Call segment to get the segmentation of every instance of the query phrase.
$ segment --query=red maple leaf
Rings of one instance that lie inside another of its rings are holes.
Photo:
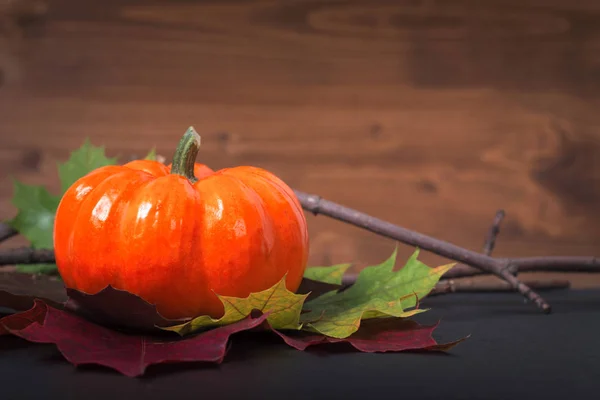
[[[383,319],[374,319],[363,321],[359,330],[347,338],[341,339],[329,337],[315,333],[296,332],[286,333],[275,331],[287,344],[299,350],[304,350],[310,346],[331,343],[348,343],[361,352],[395,352],[411,350],[446,351],[467,338],[439,345],[431,335],[438,325],[424,326],[412,320],[395,318],[385,318]]]
[[[89,295],[72,291],[65,293],[50,281],[36,280],[34,293],[29,294],[20,287],[29,281],[24,279],[8,280],[0,289],[0,305],[22,311],[0,319],[0,335],[12,334],[31,342],[54,344],[68,361],[74,365],[95,364],[111,368],[125,375],[132,377],[143,375],[147,367],[153,364],[202,361],[220,363],[226,354],[230,336],[241,331],[259,328],[264,331],[272,331],[291,347],[302,351],[311,346],[336,343],[348,343],[360,352],[394,352],[411,350],[440,351],[448,350],[466,338],[439,345],[431,335],[438,325],[425,326],[404,318],[381,318],[362,321],[359,330],[349,337],[341,339],[304,331],[276,331],[269,326],[266,314],[252,316],[235,323],[215,328],[196,335],[181,337],[177,335],[167,336],[166,332],[155,327],[175,322],[166,320],[158,314],[155,307],[132,294],[108,288],[94,295]],[[18,294],[11,294],[14,285]]]
[[[35,305],[29,310],[14,314],[9,315],[0,319],[0,335],[4,335],[11,334],[11,330],[21,330],[34,323],[42,323],[46,313],[46,305],[40,301],[40,303],[44,304],[44,307],[38,307]]]
[[[149,365],[172,362],[194,362],[203,361],[220,363],[226,354],[229,338],[232,334],[259,326],[266,320],[267,315],[263,314],[255,318],[249,317],[236,323],[221,327],[184,339],[168,339],[139,335],[130,335],[92,323],[72,313],[49,306],[42,301],[36,299],[34,307],[26,312],[11,315],[0,320],[0,329],[31,342],[55,344],[64,357],[74,365],[96,364],[112,368],[127,376],[133,377],[142,375]]]

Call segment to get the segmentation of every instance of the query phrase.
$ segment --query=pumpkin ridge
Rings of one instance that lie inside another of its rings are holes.
[[[230,174],[223,174],[236,181],[239,186],[243,188],[244,194],[247,200],[253,204],[260,216],[262,228],[262,238],[261,242],[264,249],[267,249],[262,253],[266,256],[264,262],[271,264],[272,260],[273,248],[277,239],[277,233],[275,227],[275,222],[263,198],[257,190],[252,186],[241,176]],[[266,281],[262,284],[265,285],[270,286],[275,283]],[[268,279],[268,274],[265,274],[265,280]],[[271,239],[269,244],[269,238]]]
[[[152,175],[142,171],[128,168],[124,168],[108,176],[96,184],[90,191],[87,197],[82,200],[77,213],[72,223],[72,228],[71,237],[80,236],[90,236],[78,231],[86,226],[92,212],[80,212],[83,210],[94,210],[102,199],[105,198],[106,194],[96,199],[94,193],[99,190],[104,190],[104,193],[108,192],[106,185],[108,185],[114,181],[119,182],[123,181],[125,184],[114,185],[116,196],[112,199],[106,220],[110,219],[112,223],[120,225],[124,209],[126,208],[127,203],[121,204],[125,194],[137,190],[140,186],[149,181],[155,179]],[[115,271],[118,269],[113,260],[110,266],[105,265],[95,267],[85,266],[85,268],[95,269],[102,268],[105,274],[108,269],[112,276],[108,280],[115,287],[120,285],[120,277]],[[80,268],[70,269],[74,274],[73,279],[77,288],[81,287],[82,277]],[[101,258],[108,258],[112,260],[111,249],[98,255],[95,259],[97,261]],[[71,256],[79,254],[75,249],[71,248],[69,250],[70,257],[69,262],[76,265],[78,261]],[[113,235],[112,242],[117,243],[123,238],[119,235],[115,238]],[[125,179],[129,176],[142,178],[140,179]],[[87,281],[89,277],[89,272],[85,272],[87,277],[82,281]],[[90,245],[94,244],[92,238]]]

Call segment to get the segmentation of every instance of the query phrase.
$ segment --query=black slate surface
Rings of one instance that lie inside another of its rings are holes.
[[[152,366],[144,378],[130,379],[103,367],[74,367],[65,361],[52,345],[34,345],[12,337],[0,337],[0,399],[86,399],[90,398],[133,399],[350,399],[356,398],[375,399],[596,399],[600,397],[600,290],[572,291],[562,290],[543,294],[553,306],[554,314],[542,315],[533,305],[525,304],[517,294],[456,294],[428,299],[422,304],[434,309],[418,317],[420,321],[429,323],[442,319],[435,337],[441,340],[452,340],[471,333],[471,338],[446,354],[399,353],[369,354],[350,351],[344,346],[337,346],[331,351],[317,350],[301,352],[288,347],[270,336],[244,334],[234,337],[231,349],[223,365]]]

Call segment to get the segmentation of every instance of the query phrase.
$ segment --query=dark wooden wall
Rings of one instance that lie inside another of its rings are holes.
[[[169,159],[175,144],[188,125],[194,125],[204,139],[200,159],[215,168],[254,163],[275,172],[295,188],[314,193],[402,225],[478,250],[497,208],[504,208],[508,214],[497,248],[497,255],[599,255],[600,250],[600,3],[595,0],[376,0],[354,1],[296,0],[215,0],[211,1],[115,0],[0,0],[0,218],[12,217],[10,175],[27,182],[58,188],[55,162],[62,160],[88,136],[93,143],[106,145],[110,155],[142,155],[153,146]],[[312,265],[352,261],[361,266],[388,257],[395,243],[326,218],[309,216]],[[423,259],[434,264],[443,260],[425,254]],[[402,246],[402,258],[412,251]]]

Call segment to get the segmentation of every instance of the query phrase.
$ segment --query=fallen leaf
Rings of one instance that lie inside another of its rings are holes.
[[[334,338],[319,334],[305,332],[291,333],[286,333],[275,331],[287,344],[299,350],[304,350],[310,346],[330,343],[348,343],[361,352],[397,352],[411,350],[446,351],[463,341],[466,337],[452,342],[440,344],[436,342],[432,335],[437,326],[423,326],[412,320],[399,318],[386,318],[384,319],[371,319],[363,322],[358,331],[345,338]]]
[[[42,299],[56,307],[60,307],[67,299],[67,294],[62,281],[52,277],[42,275],[38,276],[25,273],[11,272],[0,272],[0,307],[8,308],[17,311],[22,311],[30,309],[33,306],[35,298]]]
[[[41,324],[45,317],[47,308],[45,303],[40,300],[37,301],[45,306],[40,306],[34,302],[33,306],[28,310],[0,318],[0,335],[6,335],[11,333],[10,330],[21,330],[34,323]]]
[[[305,269],[304,278],[310,279],[314,281],[323,282],[325,283],[341,285],[344,274],[351,265],[352,264],[346,263],[348,264],[340,264],[331,266],[319,267],[310,267]]]
[[[34,308],[24,313],[11,315],[0,320],[1,326],[9,333],[35,343],[53,343],[65,358],[74,365],[95,364],[111,368],[129,377],[143,376],[147,367],[154,364],[182,362],[197,362],[201,361],[219,363],[225,357],[230,336],[238,332],[251,329],[261,325],[267,318],[267,314],[262,314],[258,317],[249,316],[244,319],[228,325],[211,330],[195,336],[183,339],[178,337],[168,340],[144,336],[124,334],[95,324],[69,312],[51,307],[36,299]],[[40,314],[45,316],[42,323],[37,318]]]
[[[65,289],[68,297],[65,308],[101,325],[109,327],[147,333],[160,331],[157,326],[170,326],[184,323],[191,319],[170,320],[159,314],[155,306],[149,303],[138,296],[123,290],[116,289],[111,286],[109,286],[94,294],[89,294],[69,288]]]
[[[301,321],[305,330],[309,330],[337,338],[346,338],[358,330],[362,320],[387,316],[402,318],[409,317],[427,310],[418,308],[408,309],[418,305],[418,301],[426,296],[433,288],[443,274],[453,267],[454,264],[431,268],[417,260],[419,250],[415,251],[404,267],[397,271],[393,270],[396,259],[397,249],[391,256],[380,265],[367,267],[360,272],[355,283],[344,291],[334,291],[328,292],[306,303],[304,307],[305,313],[301,315]]]
[[[309,301],[326,293],[339,290],[343,288],[341,285],[339,285],[323,282],[313,280],[307,278],[303,278],[301,282],[300,286],[297,291],[298,294],[307,294],[308,296],[305,301]]]
[[[224,315],[218,319],[214,319],[209,316],[199,316],[184,324],[160,328],[169,331],[176,332],[182,336],[212,327],[230,324],[246,318],[254,309],[269,314],[268,322],[275,329],[300,329],[299,317],[307,294],[296,294],[286,289],[285,276],[276,284],[267,290],[251,294],[245,298],[240,298],[217,295],[224,306]]]
[[[0,277],[0,307],[7,308],[17,311],[24,311],[32,307],[35,299],[39,299],[56,308],[64,308],[99,324],[118,329],[125,329],[131,331],[161,333],[157,326],[170,326],[186,322],[191,319],[170,320],[162,316],[157,312],[156,307],[137,296],[126,291],[119,290],[109,286],[96,294],[88,294],[72,289],[65,288],[63,282],[54,277],[12,272],[1,272]]]

